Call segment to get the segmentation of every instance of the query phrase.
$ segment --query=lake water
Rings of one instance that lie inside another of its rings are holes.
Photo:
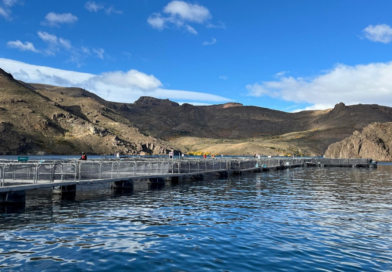
[[[5,208],[0,216],[0,271],[328,271],[392,271],[392,165],[380,165],[378,169],[321,168],[301,168],[235,176],[225,179],[209,178],[201,182],[186,182],[161,188],[137,188],[133,193],[115,194],[106,189],[79,192],[75,200],[63,200],[49,195],[44,192],[36,192],[34,197],[29,193],[26,208],[14,213]]]

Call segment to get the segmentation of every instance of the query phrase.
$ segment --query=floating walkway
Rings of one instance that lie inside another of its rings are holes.
[[[197,159],[189,158],[183,159],[140,158],[136,159],[114,159],[79,161],[73,160],[33,161],[26,162],[8,161],[0,161],[0,204],[15,203],[25,203],[26,190],[34,190],[44,188],[52,188],[54,194],[69,195],[76,194],[77,186],[104,183],[110,183],[112,190],[132,190],[134,180],[144,180],[151,184],[164,184],[166,180],[177,182],[185,179],[202,180],[205,175],[212,174],[224,177],[233,174],[241,174],[245,172],[255,172],[284,169],[295,167],[361,167],[376,168],[377,164],[370,159],[348,159],[282,158],[231,158]]]

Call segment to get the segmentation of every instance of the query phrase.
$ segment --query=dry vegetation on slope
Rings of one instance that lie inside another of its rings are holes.
[[[12,76],[0,69],[0,154],[38,154],[42,153],[61,154],[77,154],[83,151],[93,154],[111,154],[118,152],[125,154],[137,154],[141,152],[164,154],[170,147],[165,143],[142,134],[128,121],[98,102],[99,98],[95,96],[89,97],[79,97],[80,89],[68,89],[70,95],[64,98],[60,88],[51,87],[57,91],[49,91],[44,88],[37,90],[31,85],[27,85],[14,80]],[[72,97],[72,90],[76,95]]]
[[[175,102],[147,97],[142,97],[134,103],[118,103],[106,101],[94,94],[79,88],[67,88],[38,84],[18,82],[0,69],[0,153],[7,154],[43,152],[61,154],[71,154],[83,151],[98,154],[110,154],[118,151],[124,154],[137,154],[142,153],[163,154],[172,149],[178,149],[184,152],[197,151],[229,155],[252,155],[256,153],[266,155],[322,155],[330,144],[337,142],[349,136],[356,130],[360,130],[372,122],[385,122],[392,121],[392,108],[375,105],[361,105],[347,106],[342,103],[336,105],[333,109],[320,111],[306,111],[295,113],[289,113],[235,103],[207,106],[180,105]]]

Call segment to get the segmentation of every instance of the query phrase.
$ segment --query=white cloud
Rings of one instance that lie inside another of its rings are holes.
[[[104,56],[105,50],[101,48],[97,49],[93,48],[93,52],[99,57],[97,58],[104,59]]]
[[[206,27],[209,28],[217,28],[226,29],[226,27],[225,23],[221,22],[223,21],[218,21],[218,23],[216,24],[209,23]]]
[[[50,55],[54,55],[62,48],[68,50],[72,49],[71,42],[68,40],[62,38],[58,38],[57,36],[42,31],[38,31],[38,35],[42,40],[48,44],[48,48],[45,50],[46,54]]]
[[[20,1],[18,0],[3,0],[3,4],[8,7],[11,7],[15,5]]]
[[[282,71],[277,73],[276,72],[275,77],[280,78],[278,77],[282,77],[288,73],[290,72],[288,71]]]
[[[16,48],[22,51],[27,51],[38,52],[40,51],[36,50],[33,44],[29,42],[26,42],[24,43],[19,40],[15,41],[9,41],[6,45],[12,48]]]
[[[81,48],[81,52],[85,54],[89,54],[87,55],[91,54],[91,50],[87,47],[83,46]]]
[[[106,14],[110,15],[111,14],[121,14],[124,13],[120,10],[116,10],[113,5],[107,8],[105,8],[105,6],[101,4],[97,4],[97,3],[93,1],[87,1],[84,7],[89,11],[92,12],[97,12],[101,10],[105,10]]]
[[[189,33],[190,32],[192,34],[197,35],[198,34],[196,30],[192,27],[189,25],[185,25],[185,27]]]
[[[106,54],[104,48],[91,48],[84,46],[78,47],[72,46],[71,42],[68,40],[43,31],[38,31],[38,36],[47,44],[47,48],[43,50],[39,50],[44,54],[54,56],[59,52],[64,53],[69,56],[69,61],[75,63],[79,66],[83,65],[85,59],[90,56],[96,56],[97,58],[104,59]]]
[[[157,29],[162,30],[165,26],[166,19],[161,16],[161,14],[157,13],[155,13],[148,17],[147,21],[152,27]]]
[[[59,38],[59,44],[66,48],[66,49],[70,49],[72,47],[70,41],[62,38]]]
[[[87,3],[86,1],[85,7],[88,11],[93,12],[97,12],[102,9],[104,8],[104,6],[96,3],[92,1],[88,1]]]
[[[341,64],[323,74],[313,77],[302,78],[286,77],[282,77],[276,81],[267,81],[260,84],[247,85],[248,95],[259,97],[265,95],[299,103],[306,102],[319,109],[326,108],[341,102],[348,104],[356,104],[360,103],[371,104],[379,104],[388,106],[392,106],[392,82],[391,78],[392,72],[392,62],[386,63],[374,63],[363,65],[350,66]]]
[[[57,44],[58,42],[57,36],[50,34],[46,32],[44,32],[38,31],[38,36],[45,42],[53,44]]]
[[[211,41],[205,41],[201,44],[205,46],[208,45],[213,45],[217,43],[217,40],[214,38],[212,38]]]
[[[5,9],[1,7],[0,8],[0,16],[4,17],[5,19],[9,19],[10,17],[10,11]]]
[[[56,14],[58,13],[50,12],[45,16],[45,20],[43,23],[43,24],[51,26],[58,26],[59,24],[63,24],[65,23],[70,24],[75,23],[78,19],[78,18],[70,13]]]
[[[177,16],[183,20],[193,22],[202,23],[211,17],[209,10],[203,6],[201,6],[197,4],[192,4],[182,1],[171,1],[164,9],[164,13],[170,14],[170,16],[175,17]]]
[[[123,88],[127,88],[128,87],[132,88],[136,88],[147,91],[150,90],[154,90],[162,86],[162,83],[156,78],[152,75],[147,75],[143,73],[133,69],[126,72],[119,71],[103,73],[102,75],[98,76],[98,81],[107,84],[105,85],[115,86]]]
[[[224,75],[220,76],[219,75],[219,79],[226,80],[228,80],[228,76]]]
[[[0,17],[2,17],[6,19],[7,20],[12,20],[11,15],[11,9],[9,9],[20,2],[20,0],[2,0],[4,7],[1,7],[0,5]]]
[[[187,101],[204,102],[228,102],[230,99],[212,94],[179,90],[171,90],[163,89],[161,81],[152,75],[148,75],[139,71],[132,69],[126,72],[119,71],[103,73],[99,75],[63,70],[47,67],[28,64],[12,60],[0,58],[0,66],[6,71],[13,74],[14,78],[31,83],[38,83],[69,87],[80,87],[90,91],[105,99],[110,101],[125,102],[129,103],[133,102],[143,95],[153,96],[158,98]]]
[[[167,4],[163,9],[164,16],[160,13],[154,13],[147,18],[147,22],[154,28],[161,30],[170,26],[175,26],[179,28],[182,28],[193,34],[198,34],[194,27],[189,24],[192,23],[205,24],[211,17],[209,10],[205,7],[197,4],[193,4],[182,1],[175,0]]]
[[[106,14],[110,15],[113,14],[120,14],[124,13],[120,10],[116,10],[113,6],[108,7],[110,8],[105,9]]]
[[[334,105],[332,104],[314,104],[316,105],[309,106],[302,109],[298,109],[291,111],[294,112],[306,111],[315,110],[321,110],[330,109],[334,107]]]
[[[373,42],[390,43],[392,40],[392,28],[388,25],[384,24],[374,25],[370,25],[363,30],[364,33],[366,38]]]
[[[197,92],[178,90],[156,89],[153,93],[157,96],[155,97],[166,98],[185,100],[200,101],[219,102],[226,102],[231,101],[230,99],[212,94]]]

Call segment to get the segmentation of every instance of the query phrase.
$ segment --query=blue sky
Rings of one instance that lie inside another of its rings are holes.
[[[296,1],[290,0],[192,1],[135,0],[129,1],[33,0],[0,0],[0,67],[24,81],[66,86],[79,86],[96,93],[105,99],[122,102],[134,102],[141,94],[196,104],[215,104],[229,101],[287,111],[294,111],[302,109],[326,109],[341,101],[347,104],[379,104],[392,106],[392,71],[391,54],[392,28],[392,1],[332,0],[317,0]]]

